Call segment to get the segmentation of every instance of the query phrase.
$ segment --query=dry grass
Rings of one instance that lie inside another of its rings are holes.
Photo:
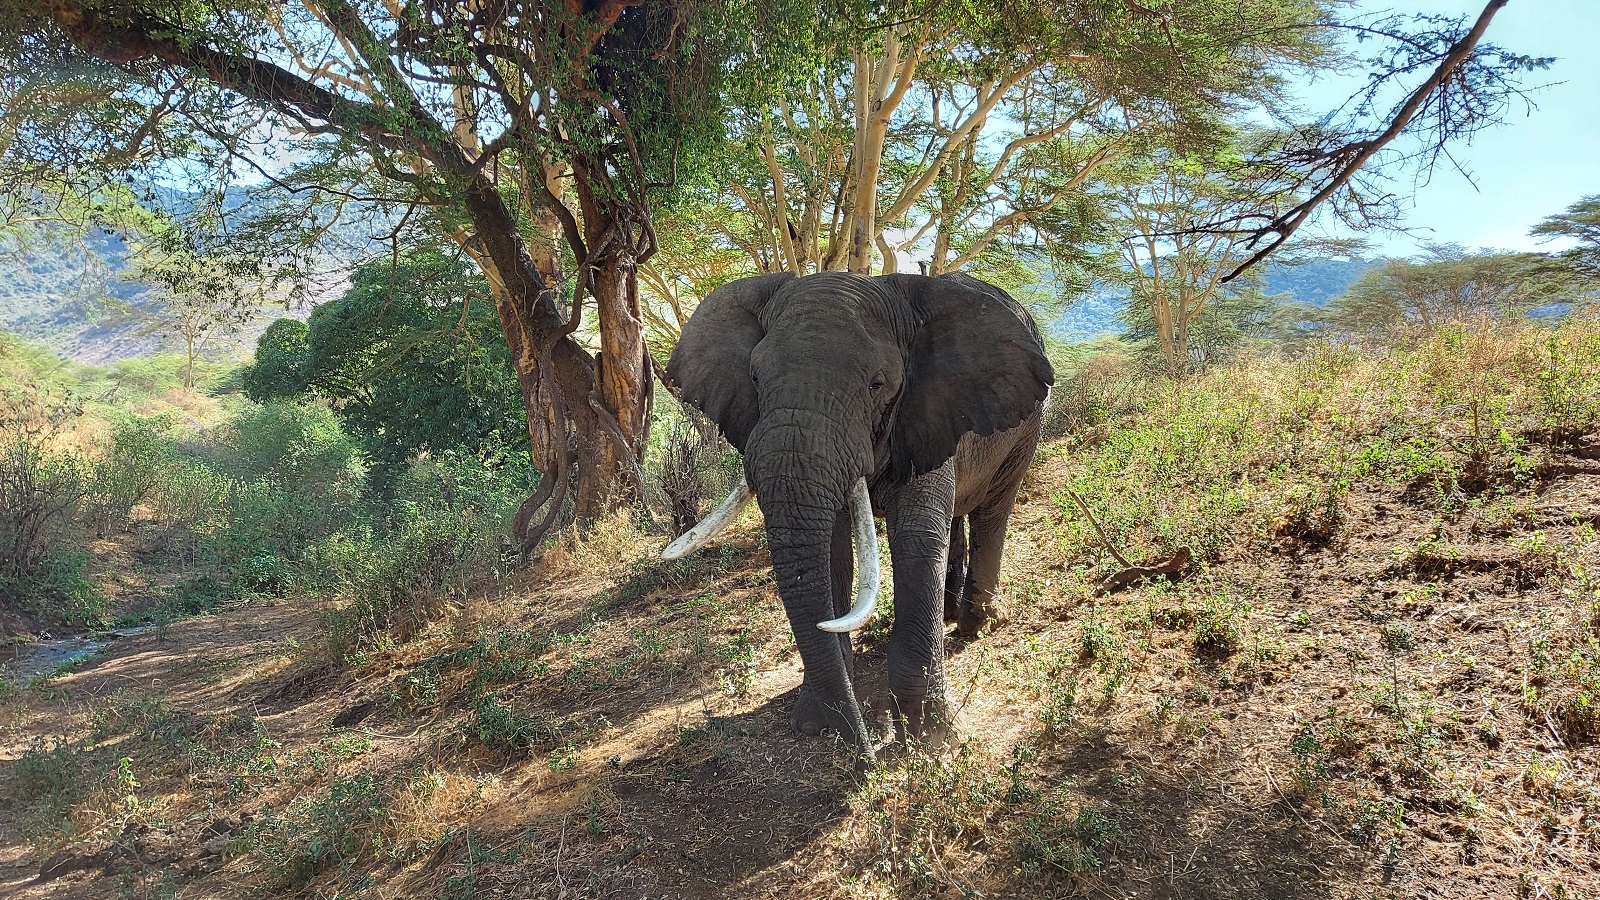
[[[30,829],[36,850],[15,839],[1,858],[28,862],[0,891],[30,897],[223,894],[242,884],[279,896],[912,897],[1572,897],[1600,895],[1600,734],[1594,730],[1600,631],[1600,463],[1573,455],[1600,420],[1600,329],[1579,322],[1559,332],[1465,329],[1385,352],[1330,347],[1293,360],[1260,359],[1174,387],[1145,386],[1137,409],[1075,431],[1043,449],[1014,520],[1003,577],[1009,621],[991,635],[949,646],[949,671],[967,740],[945,756],[906,752],[859,770],[849,750],[786,731],[799,671],[752,514],[726,547],[671,565],[653,556],[662,541],[623,517],[548,551],[538,572],[489,583],[410,639],[372,651],[358,668],[306,656],[318,641],[303,606],[254,607],[133,640],[83,672],[3,699],[7,835]],[[1063,491],[1077,489],[1129,554],[1148,558],[1190,545],[1198,562],[1181,580],[1092,597],[1102,552]],[[874,628],[859,642],[858,677],[870,701],[882,685],[884,631]],[[20,792],[53,784],[89,786],[35,804]],[[66,871],[32,883],[39,862],[65,854]],[[217,653],[241,658],[227,667],[201,665]]]

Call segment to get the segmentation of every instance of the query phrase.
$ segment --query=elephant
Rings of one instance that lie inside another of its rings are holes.
[[[782,273],[742,278],[711,291],[687,322],[664,375],[681,400],[706,413],[743,457],[744,481],[720,507],[662,554],[673,559],[706,545],[754,495],[764,516],[777,585],[805,671],[791,723],[803,735],[832,731],[858,746],[870,740],[854,687],[851,633],[872,616],[878,588],[876,517],[884,517],[892,564],[894,619],[888,643],[887,681],[894,739],[942,744],[954,734],[944,669],[945,621],[955,618],[960,635],[976,636],[995,613],[1000,563],[1010,513],[1040,437],[1041,417],[1054,374],[1032,316],[1005,291],[965,274],[868,276],[828,271],[803,277]]]

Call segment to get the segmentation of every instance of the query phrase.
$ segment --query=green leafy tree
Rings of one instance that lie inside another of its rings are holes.
[[[1417,259],[1388,259],[1383,267],[1370,271],[1328,305],[1322,319],[1335,330],[1384,338],[1404,329],[1415,328],[1426,332],[1459,321],[1519,314],[1537,306],[1571,297],[1573,286],[1570,270],[1542,254],[1488,252],[1470,253],[1458,245],[1430,245]]]
[[[1590,278],[1600,277],[1600,195],[1592,195],[1579,200],[1562,212],[1545,218],[1531,229],[1531,234],[1546,240],[1567,239],[1574,241],[1575,246],[1561,254],[1583,275]]]
[[[586,521],[611,506],[630,477],[641,494],[639,459],[647,441],[652,375],[638,302],[637,268],[656,252],[655,208],[670,199],[679,174],[717,142],[731,83],[755,84],[749,70],[771,68],[820,19],[797,4],[715,0],[600,0],[416,5],[353,0],[198,5],[170,0],[126,2],[7,0],[0,4],[0,69],[23,120],[5,128],[6,155],[20,154],[36,181],[57,170],[55,193],[78,193],[76,173],[117,176],[135,161],[227,185],[231,171],[257,169],[267,180],[255,227],[235,230],[265,256],[300,256],[327,231],[328,210],[369,209],[396,242],[421,234],[455,243],[484,275],[522,387],[529,441],[546,486],[518,515],[515,531],[531,546],[571,504]],[[577,339],[583,322],[594,326],[592,344]],[[769,43],[760,32],[788,37]]]
[[[1208,148],[1196,148],[1182,154],[1163,150],[1124,171],[1120,183],[1105,192],[1113,229],[1119,236],[1125,265],[1121,274],[1131,289],[1125,318],[1134,337],[1159,352],[1165,374],[1179,379],[1207,360],[1196,335],[1210,328],[1215,338],[1226,322],[1246,319],[1246,298],[1259,295],[1234,291],[1222,283],[1229,270],[1249,253],[1242,233],[1212,225],[1269,213],[1283,199],[1264,194],[1245,163],[1244,143],[1264,136],[1224,134]],[[1208,309],[1216,302],[1231,304],[1230,309],[1207,317]]]
[[[270,324],[258,339],[253,363],[239,374],[240,384],[246,396],[259,403],[274,398],[297,396],[308,389],[308,327],[306,323],[295,319],[278,319]]]
[[[840,35],[802,88],[780,96],[772,106],[743,109],[725,177],[727,207],[744,212],[743,222],[724,226],[724,236],[763,271],[873,270],[896,271],[898,254],[916,252],[931,275],[962,268],[997,249],[1040,244],[1071,258],[1083,233],[1066,228],[1093,212],[1085,200],[1103,166],[1145,151],[1153,134],[1174,140],[1225,115],[1239,103],[1272,103],[1287,67],[1316,65],[1323,55],[1331,5],[1313,0],[1259,0],[1157,4],[1016,1],[875,4],[863,20],[870,26]]]
[[[1296,317],[1298,308],[1285,302],[1282,295],[1265,295],[1256,284],[1248,283],[1219,290],[1189,322],[1187,338],[1187,372],[1199,372],[1230,361],[1254,347],[1264,347],[1279,343],[1292,343],[1297,334]],[[1150,366],[1167,372],[1167,361],[1150,304],[1130,302],[1124,309],[1122,319],[1127,328],[1124,338]]]
[[[356,271],[350,289],[339,299],[316,307],[306,325],[283,319],[271,326],[258,343],[256,363],[241,377],[247,392],[259,401],[310,392],[328,402],[371,459],[374,487],[385,492],[417,454],[461,450],[497,460],[518,442],[524,408],[520,385],[499,331],[499,323],[482,279],[465,264],[434,252],[366,264]]]

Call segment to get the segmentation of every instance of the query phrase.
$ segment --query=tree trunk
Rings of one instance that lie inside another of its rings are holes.
[[[599,325],[601,347],[595,388],[584,400],[595,420],[597,448],[594,478],[580,487],[577,497],[580,521],[591,521],[609,512],[619,503],[644,490],[637,473],[648,441],[652,378],[639,303],[636,268],[631,252],[623,249],[590,262],[592,276],[591,287]]]
[[[196,354],[195,339],[191,333],[185,331],[186,360],[184,384],[185,389],[192,391],[194,387],[194,367]]]

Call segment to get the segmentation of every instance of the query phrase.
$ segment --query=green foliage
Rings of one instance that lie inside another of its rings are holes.
[[[1600,329],[1592,326],[1585,328],[1575,323],[1567,328],[1550,334],[1537,353],[1538,409],[1542,425],[1559,439],[1588,433],[1600,422]]]
[[[49,744],[37,737],[17,760],[7,786],[11,795],[10,800],[24,811],[26,836],[41,842],[70,838],[74,831],[68,815],[74,805],[84,798],[94,786],[89,772],[90,762],[76,745],[64,742]]]
[[[1545,447],[1562,448],[1600,422],[1600,349],[1593,320],[1571,319],[1555,330],[1533,324],[1514,331],[1496,323],[1456,323],[1408,345],[1360,352],[1349,345],[1313,344],[1296,357],[1246,357],[1179,385],[1139,376],[1126,360],[1090,352],[1074,371],[1066,365],[1056,402],[1068,441],[1059,452],[1071,486],[1087,502],[1113,542],[1136,561],[1164,558],[1185,545],[1202,561],[1237,540],[1329,543],[1343,535],[1347,496],[1357,479],[1377,479],[1421,492],[1439,503],[1530,478]],[[1061,521],[1057,532],[1065,558],[1094,557],[1111,566],[1093,529],[1064,490],[1055,499]]]
[[[83,576],[88,559],[75,540],[73,524],[82,513],[90,491],[91,469],[83,454],[71,445],[72,427],[83,409],[70,394],[61,397],[39,392],[34,386],[25,385],[0,391],[0,606],[22,609],[47,618],[79,623],[95,620],[104,610],[96,587]]]
[[[1546,217],[1531,229],[1530,234],[1547,240],[1565,238],[1575,242],[1576,246],[1563,252],[1561,256],[1572,264],[1579,273],[1590,278],[1600,276],[1600,195],[1590,195],[1579,200],[1560,213]]]
[[[1252,349],[1263,350],[1294,336],[1296,319],[1304,315],[1303,307],[1286,302],[1282,296],[1267,296],[1257,287],[1247,285],[1240,289],[1220,291],[1201,307],[1188,324],[1187,340],[1188,372],[1195,373],[1233,361]],[[1131,301],[1124,307],[1121,318],[1126,330],[1122,339],[1130,344],[1143,364],[1152,371],[1162,371],[1166,363],[1152,304]]]
[[[284,814],[266,817],[250,827],[248,839],[256,863],[272,883],[284,886],[300,886],[331,864],[357,861],[385,851],[386,843],[381,829],[387,819],[389,799],[386,786],[367,773],[334,781],[325,796],[304,798],[292,804]]]
[[[239,380],[245,395],[258,402],[299,395],[307,390],[308,364],[308,327],[306,323],[293,319],[278,319],[269,325],[257,341],[254,363],[240,373]]]
[[[460,262],[436,253],[416,253],[404,257],[396,264],[381,260],[357,269],[350,289],[339,299],[316,307],[305,327],[286,319],[273,324],[258,342],[256,362],[240,378],[248,394],[261,400],[312,393],[329,403],[348,432],[357,437],[373,466],[374,487],[387,495],[414,455],[460,449],[497,458],[527,444],[526,423],[521,391],[494,308],[484,300],[488,288]]]
[[[359,452],[330,409],[319,403],[277,401],[246,409],[219,428],[214,435],[218,450],[213,457],[219,469],[236,479],[267,482],[303,492],[322,502],[338,502],[336,496],[361,479],[364,473]]]
[[[1333,330],[1385,338],[1410,327],[1428,331],[1473,318],[1495,318],[1524,313],[1533,307],[1570,298],[1575,287],[1569,270],[1542,255],[1487,252],[1469,253],[1459,245],[1430,245],[1417,260],[1389,259],[1382,267],[1369,271],[1342,295],[1331,300],[1321,318]]]

